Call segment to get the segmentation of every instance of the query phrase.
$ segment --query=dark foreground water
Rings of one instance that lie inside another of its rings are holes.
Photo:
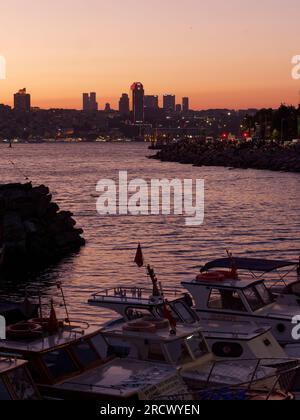
[[[63,282],[70,310],[75,318],[101,324],[112,315],[108,312],[89,307],[85,303],[91,293],[105,287],[138,283],[148,285],[144,271],[137,269],[133,262],[137,243],[142,242],[146,259],[155,267],[158,277],[165,285],[178,286],[182,280],[193,276],[196,271],[194,266],[203,264],[213,258],[226,256],[224,249],[228,248],[236,255],[277,258],[298,259],[300,252],[300,174],[295,174],[250,170],[233,170],[211,167],[195,168],[189,165],[184,166],[174,163],[163,163],[145,158],[150,153],[145,144],[67,144],[15,145],[12,150],[5,145],[0,145],[0,182],[22,182],[27,175],[35,185],[43,183],[50,187],[54,199],[62,209],[74,212],[78,225],[84,228],[87,245],[81,252],[42,274],[31,282],[31,292],[37,289],[37,284],[41,284],[44,297],[53,296],[59,301],[55,284],[58,280]],[[185,226],[184,218],[179,216],[114,216],[100,217],[96,211],[96,183],[103,178],[117,179],[119,170],[127,170],[131,179],[138,177],[147,180],[154,178],[205,178],[206,188],[205,223],[200,227],[189,228]],[[23,295],[25,286],[20,278],[18,285],[0,283],[1,295],[12,297]]]

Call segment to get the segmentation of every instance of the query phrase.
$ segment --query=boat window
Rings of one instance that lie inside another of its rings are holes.
[[[209,352],[207,345],[204,338],[201,334],[194,334],[194,335],[188,338],[187,339],[187,344],[194,355],[196,359],[200,357]]]
[[[253,312],[254,312],[264,307],[266,305],[265,304],[257,291],[255,287],[250,287],[244,290],[244,294]]]
[[[8,378],[15,393],[20,400],[35,400],[40,399],[38,395],[30,377],[26,369],[22,368],[14,370],[8,374]]]
[[[72,360],[67,351],[63,349],[47,353],[42,358],[48,369],[55,380],[72,374],[77,372],[78,370],[75,364]]]
[[[151,341],[148,345],[148,358],[146,358],[150,361],[157,361],[164,362],[166,361],[165,356],[163,352],[163,350],[160,344],[158,343],[151,343]]]
[[[101,360],[96,352],[87,341],[83,341],[83,342],[77,344],[72,347],[72,349],[77,358],[83,366],[87,367]]]
[[[176,365],[181,365],[187,363],[194,361],[193,360],[188,349],[184,340],[175,340],[168,344],[167,343],[167,348],[173,363]]]
[[[109,337],[107,340],[107,357],[115,356],[121,358],[126,358],[130,355],[131,348],[129,343],[120,341],[118,338]]]
[[[172,307],[168,304],[167,307],[170,312],[172,316],[177,322],[181,322],[182,321],[178,314],[174,311]],[[165,318],[165,313],[164,306],[160,305],[162,306],[160,306],[156,308],[156,312],[160,318]]]
[[[213,309],[223,310],[227,310],[241,312],[246,312],[246,309],[242,300],[238,292],[233,290],[227,289],[229,290],[223,289],[212,289],[209,299],[208,304],[208,308]]]
[[[91,342],[98,353],[102,359],[106,359],[108,357],[107,352],[108,344],[104,337],[100,334],[97,335],[91,338]]]
[[[186,307],[186,305],[181,302],[176,302],[171,305],[173,308],[178,314],[183,322],[188,324],[192,324],[196,322],[197,320],[193,313],[190,309]]]
[[[0,378],[0,402],[1,400],[4,401],[10,400],[12,399],[3,380],[4,379]]]
[[[274,301],[274,300],[270,292],[264,284],[258,284],[256,287],[256,289],[264,303],[266,305],[272,304]]]

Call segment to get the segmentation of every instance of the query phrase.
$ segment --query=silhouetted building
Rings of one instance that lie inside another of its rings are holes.
[[[123,116],[129,116],[130,114],[130,102],[129,97],[128,95],[124,93],[120,99],[119,104],[119,113]]]
[[[111,108],[110,103],[106,103],[105,106],[105,107],[104,111],[107,112],[111,112]]]
[[[132,100],[133,122],[136,123],[143,123],[144,121],[144,88],[142,84],[143,83],[137,82],[131,86],[132,96]]]
[[[181,113],[182,112],[182,108],[181,104],[177,104],[176,107],[176,113]]]
[[[30,112],[31,108],[31,95],[26,92],[26,88],[19,90],[14,96],[14,108],[16,111],[25,112]]]
[[[88,112],[93,112],[98,111],[98,105],[95,92],[91,92],[90,94],[86,93],[83,93],[83,111]]]
[[[145,95],[144,101],[144,105],[145,109],[150,110],[158,110],[159,108],[159,100],[158,96],[154,95]]]
[[[96,97],[96,93],[95,92],[91,92],[90,95],[90,111],[98,111],[98,105]]]
[[[184,97],[182,100],[182,110],[184,113],[189,112],[190,108],[189,110],[189,99],[188,97]]]
[[[175,95],[164,95],[163,100],[163,108],[166,112],[167,111],[175,112],[176,104],[176,99]]]

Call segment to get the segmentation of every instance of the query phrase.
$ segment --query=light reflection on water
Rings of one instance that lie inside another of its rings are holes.
[[[44,183],[49,187],[55,200],[62,209],[74,212],[78,225],[84,228],[87,245],[79,254],[71,257],[40,275],[38,279],[43,285],[43,292],[46,296],[57,295],[55,281],[62,281],[70,308],[74,317],[100,324],[112,314],[89,307],[85,304],[90,294],[102,288],[114,285],[142,284],[147,285],[144,270],[138,270],[133,263],[137,243],[142,242],[146,260],[154,266],[160,281],[169,286],[178,286],[182,280],[191,277],[195,274],[194,266],[203,264],[213,258],[225,256],[225,249],[229,248],[233,253],[255,257],[285,258],[297,260],[300,253],[300,203],[300,174],[294,174],[249,170],[230,170],[223,168],[196,168],[191,166],[148,160],[145,156],[151,154],[145,144],[67,144],[15,145],[11,150],[5,145],[0,145],[0,163],[1,183],[23,181],[21,173],[8,162],[13,159],[19,169],[36,184]],[[206,189],[205,222],[203,226],[189,228],[185,226],[183,217],[173,216],[146,216],[140,217],[126,216],[100,217],[96,211],[96,183],[103,178],[117,179],[119,170],[128,170],[130,179],[138,177],[147,180],[159,178],[205,179]],[[24,284],[20,283],[17,288],[1,282],[2,293],[11,297],[24,295]],[[36,289],[36,281],[31,281],[32,289]]]

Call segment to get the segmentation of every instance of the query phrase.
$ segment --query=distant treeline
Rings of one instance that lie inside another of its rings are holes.
[[[246,116],[243,122],[245,130],[249,130],[250,136],[260,138],[287,141],[300,138],[300,105],[297,109],[293,106],[289,106],[282,104],[278,110],[268,109],[261,109],[253,116]]]

